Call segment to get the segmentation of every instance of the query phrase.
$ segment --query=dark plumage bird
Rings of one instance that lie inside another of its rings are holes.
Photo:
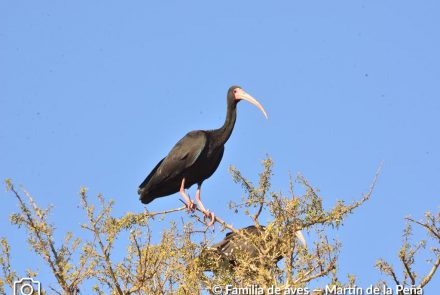
[[[205,209],[200,199],[200,192],[202,183],[213,174],[219,165],[223,155],[224,149],[224,145],[229,138],[233,130],[236,119],[236,108],[239,101],[245,100],[253,104],[259,108],[267,119],[267,113],[258,101],[246,93],[240,86],[233,86],[229,88],[227,95],[227,109],[226,120],[221,128],[213,130],[200,130],[192,131],[185,135],[172,149],[167,156],[160,161],[141,184],[138,191],[142,203],[147,204],[157,198],[169,195],[178,192],[184,197],[187,206],[189,210],[195,210],[195,205],[191,199],[186,194],[185,190],[195,184],[197,184],[196,200],[200,210],[208,217],[212,218],[211,225],[214,221],[214,214]]]
[[[260,238],[265,233],[266,227],[262,226],[258,228],[252,225],[239,230],[240,234],[233,232],[227,233],[224,239],[218,243],[208,248],[200,255],[199,260],[203,268],[207,271],[213,271],[219,268],[233,268],[237,266],[239,258],[245,256],[253,260],[259,259],[261,252],[259,248],[252,241],[253,238]],[[272,253],[273,251],[268,253],[268,259],[263,259],[270,265],[274,265],[283,258],[283,254],[281,252],[277,253]],[[298,239],[304,247],[307,247],[304,237],[301,231],[297,231],[295,234]],[[271,241],[271,237],[266,237],[267,241]],[[280,251],[280,249],[273,249],[276,251]],[[257,265],[260,261],[256,261]]]

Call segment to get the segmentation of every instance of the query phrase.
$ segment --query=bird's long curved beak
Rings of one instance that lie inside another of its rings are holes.
[[[241,89],[237,89],[237,93],[235,94],[235,98],[238,100],[245,100],[251,103],[260,109],[267,120],[268,118],[268,116],[265,110],[261,104],[254,98],[243,90]]]
[[[305,248],[307,248],[307,244],[305,239],[304,236],[301,231],[297,231],[296,230],[295,235],[304,247]]]

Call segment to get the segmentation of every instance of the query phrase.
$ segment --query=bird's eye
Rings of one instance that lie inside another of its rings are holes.
[[[237,93],[237,89],[233,89],[235,90],[232,92]]]

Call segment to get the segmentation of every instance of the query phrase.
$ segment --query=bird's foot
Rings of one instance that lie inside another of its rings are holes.
[[[185,205],[188,211],[190,212],[194,212],[196,210],[197,206],[192,200],[190,200],[186,203],[185,204]]]
[[[214,225],[215,221],[215,215],[214,213],[209,211],[210,210],[206,210],[202,213],[204,213],[204,220],[205,220],[208,218],[212,220],[208,223],[208,227],[210,227]]]

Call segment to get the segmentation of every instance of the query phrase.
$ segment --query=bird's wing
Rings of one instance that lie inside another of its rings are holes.
[[[205,148],[207,140],[206,134],[202,131],[192,131],[187,134],[176,144],[165,158],[157,165],[146,179],[141,185],[141,187],[145,186],[148,182],[154,178],[154,182],[161,182],[174,177],[180,174],[186,169],[193,165]]]
[[[160,166],[164,160],[166,158],[163,158],[155,167],[145,179],[139,186],[139,189],[138,194],[141,194],[141,189],[145,187],[146,185],[155,174],[157,170]]]
[[[236,238],[239,238],[240,240],[240,236],[237,233],[233,232],[227,232],[224,239],[218,243],[212,246],[215,248],[222,249],[223,249],[226,247],[228,247],[230,242]],[[252,234],[252,233],[256,232],[257,228],[253,225],[246,227],[241,229],[242,233]]]
[[[181,161],[186,159],[185,163],[189,166],[193,164],[197,159],[200,155],[206,146],[207,138],[205,132],[201,131],[191,131],[184,136],[173,148],[170,152],[167,158],[172,158],[170,159]]]
[[[246,238],[244,239],[234,232],[228,232],[223,240],[216,244],[212,246],[212,247],[217,249],[225,255],[229,257],[235,253],[233,252],[241,251],[245,252],[252,257],[256,257],[258,255],[258,251],[253,244],[249,242]],[[257,235],[261,229],[258,229],[256,226],[252,225],[239,230],[246,236]],[[261,226],[262,230],[264,230],[264,226]]]

